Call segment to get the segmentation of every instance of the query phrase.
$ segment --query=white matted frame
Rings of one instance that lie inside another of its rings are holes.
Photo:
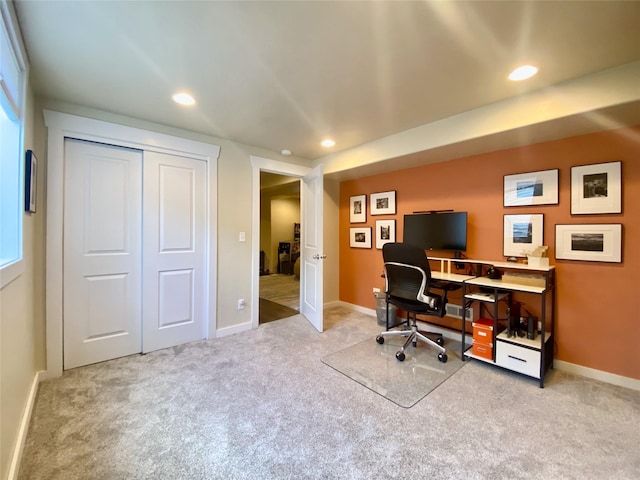
[[[558,181],[559,169],[552,169],[554,170],[539,171],[513,175],[504,175],[504,206],[544,205],[547,204],[558,204]]]
[[[396,214],[396,191],[389,191],[385,192],[374,193],[370,194],[370,201],[371,215]]]
[[[543,214],[523,214],[519,215],[504,215],[504,242],[503,244],[504,256],[524,257],[530,252],[539,246],[543,245]]]
[[[571,167],[571,214],[590,214],[613,213],[622,213],[621,194],[622,187],[621,180],[621,161],[582,166]]]
[[[371,248],[372,243],[371,238],[371,227],[355,227],[350,229],[350,247],[359,248]]]
[[[350,196],[350,223],[362,223],[366,222],[366,195]]]
[[[382,249],[383,245],[391,242],[395,242],[396,221],[393,219],[391,220],[376,220],[376,225],[375,229],[376,233],[376,249]]]
[[[622,259],[622,224],[573,224],[567,225],[557,224],[555,234],[555,255],[556,259],[576,260],[621,263]]]

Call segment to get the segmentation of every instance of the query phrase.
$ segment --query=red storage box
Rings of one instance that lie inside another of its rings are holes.
[[[487,344],[475,341],[473,342],[472,349],[472,353],[475,355],[489,360],[493,360],[493,347],[491,344]]]
[[[482,318],[472,323],[473,329],[473,336],[474,342],[478,342],[486,344],[494,344],[494,320]]]

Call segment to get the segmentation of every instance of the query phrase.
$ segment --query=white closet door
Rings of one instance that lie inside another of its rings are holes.
[[[141,247],[142,151],[75,140],[65,139],[63,300],[64,316],[64,368],[66,369],[141,352]]]
[[[143,233],[143,351],[146,352],[204,338],[206,303],[205,291],[206,283],[205,271],[207,256],[207,207],[206,162],[177,156],[150,152],[144,152]]]

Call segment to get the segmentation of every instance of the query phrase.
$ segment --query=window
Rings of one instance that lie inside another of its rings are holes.
[[[0,237],[0,289],[23,272],[22,251],[22,225],[24,201],[23,196],[23,160],[22,151],[24,120],[24,103],[26,79],[26,64],[14,14],[7,1],[0,0],[1,27],[0,32]]]

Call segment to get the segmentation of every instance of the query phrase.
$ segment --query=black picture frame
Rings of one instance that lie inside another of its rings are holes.
[[[25,157],[25,211],[31,213],[36,213],[37,185],[37,158],[32,150],[27,150]]]

